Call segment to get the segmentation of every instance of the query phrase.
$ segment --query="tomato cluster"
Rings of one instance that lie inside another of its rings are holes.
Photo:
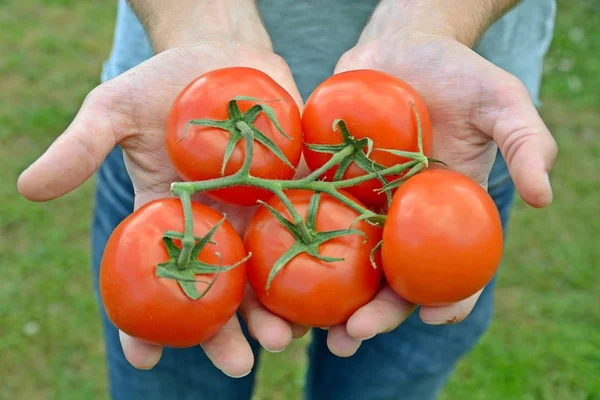
[[[498,212],[487,192],[472,180],[445,167],[428,167],[433,145],[431,120],[424,102],[410,85],[382,72],[366,70],[341,73],[323,82],[310,97],[302,115],[292,97],[266,74],[250,68],[235,67],[208,72],[189,84],[176,100],[169,115],[166,133],[166,147],[173,166],[184,181],[172,191],[182,199],[158,199],[140,208],[122,222],[112,234],[103,256],[100,279],[101,294],[108,316],[122,331],[147,342],[177,347],[193,346],[211,337],[233,316],[240,304],[247,281],[265,308],[291,322],[312,327],[328,327],[345,322],[354,312],[371,300],[385,280],[398,295],[416,304],[434,306],[463,300],[483,288],[494,275],[502,255],[503,238]],[[241,206],[262,204],[250,219],[243,237],[215,210],[189,199],[195,191],[203,191],[218,201]],[[306,177],[293,177],[303,154],[311,173]]]

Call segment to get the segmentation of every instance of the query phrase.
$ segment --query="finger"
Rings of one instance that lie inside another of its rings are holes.
[[[339,357],[349,357],[355,354],[363,341],[355,339],[347,333],[345,325],[336,325],[328,329],[327,341],[327,345],[330,351],[335,355]]]
[[[121,344],[125,357],[131,365],[138,369],[147,370],[152,369],[160,360],[162,353],[162,347],[140,341],[128,335],[121,331],[119,331],[119,336]]]
[[[298,339],[304,337],[306,334],[310,329],[310,327],[294,324],[290,324],[292,331],[292,335],[293,339]]]
[[[468,316],[473,309],[483,290],[483,289],[472,296],[462,301],[445,306],[435,307],[420,307],[420,317],[423,322],[432,325],[452,324],[461,322]]]
[[[492,135],[504,157],[507,163],[510,174],[521,197],[529,204],[535,207],[546,207],[552,202],[553,196],[549,178],[549,174],[555,162],[557,155],[557,144],[538,113],[524,85],[517,80],[505,85],[506,86],[501,92],[500,108],[497,112],[490,115],[494,120],[492,131]]]
[[[373,337],[378,334],[391,331],[400,325],[414,310],[416,306],[400,297],[388,286],[386,285],[377,293],[373,300],[355,312],[347,322],[346,329],[349,335],[354,338],[360,340],[365,340]]]
[[[248,284],[240,309],[243,317],[247,324],[250,333],[267,351],[276,353],[282,351],[289,345],[292,340],[293,336],[292,328],[289,322],[273,314],[263,307]]]
[[[244,377],[250,373],[254,363],[254,356],[249,344],[244,335],[236,315],[234,315],[222,329],[214,336],[201,345],[206,354],[216,368],[220,369],[225,375],[235,378]]]
[[[18,190],[26,198],[33,201],[47,201],[65,194],[78,187],[94,173],[117,142],[117,138],[113,128],[112,120],[106,104],[110,101],[109,96],[100,86],[88,95],[75,119],[67,129],[48,149],[41,157],[22,173],[18,180]],[[125,125],[121,122],[120,126]]]

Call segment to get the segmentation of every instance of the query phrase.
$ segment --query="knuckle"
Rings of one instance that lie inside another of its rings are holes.
[[[495,90],[500,94],[508,96],[514,95],[521,96],[525,94],[529,95],[528,89],[525,85],[519,78],[512,74],[505,71],[503,71],[503,74],[496,79],[492,81],[495,86]]]

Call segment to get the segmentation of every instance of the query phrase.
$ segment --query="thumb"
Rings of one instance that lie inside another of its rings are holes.
[[[557,155],[557,144],[535,108],[527,90],[523,84],[515,78],[499,92],[500,106],[493,112],[487,114],[492,129],[483,131],[492,132],[492,136],[506,160],[510,174],[515,184],[517,190],[525,202],[532,206],[541,208],[547,206],[552,202],[553,196],[549,178],[549,174],[555,162]]]
[[[127,124],[126,118],[115,118],[115,114],[111,110],[115,104],[119,104],[116,92],[107,88],[105,84],[96,88],[88,95],[76,117],[67,129],[49,148],[43,155],[20,175],[17,185],[22,196],[33,201],[47,201],[63,195],[75,189],[87,180],[99,167],[119,139],[114,127],[119,125],[119,131],[123,131]]]

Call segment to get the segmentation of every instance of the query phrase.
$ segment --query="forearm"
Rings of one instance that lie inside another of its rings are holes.
[[[243,43],[259,48],[271,48],[271,42],[263,25],[254,0],[221,0],[217,1],[207,0],[129,0],[130,4],[145,27],[157,52],[170,48],[193,45],[208,41],[222,40]]]
[[[442,35],[454,38],[467,46],[472,46],[480,36],[489,26],[521,0],[382,0],[375,11],[361,38],[366,39],[397,33],[409,35],[416,33]]]

